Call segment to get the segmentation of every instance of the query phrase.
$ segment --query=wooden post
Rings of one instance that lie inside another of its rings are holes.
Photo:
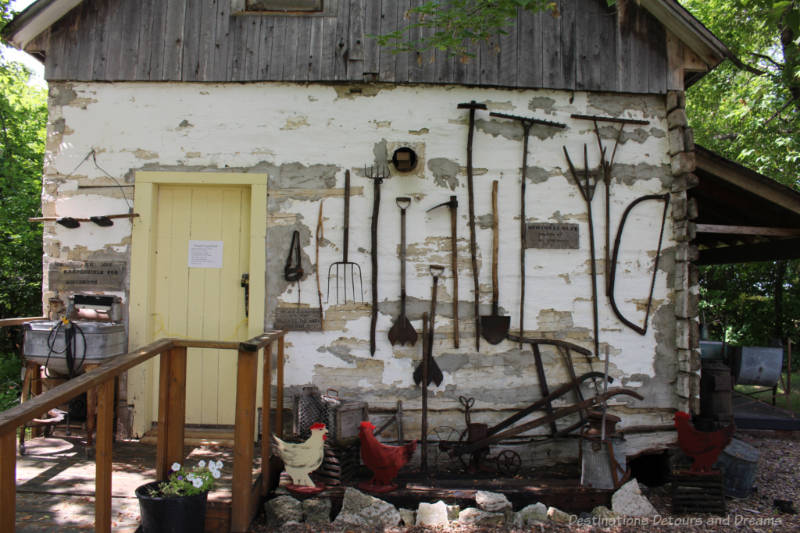
[[[96,389],[91,389],[86,392],[86,427],[87,439],[86,446],[89,447],[93,446],[94,440],[94,433],[97,427],[97,416],[99,387]],[[87,372],[92,370],[98,367],[98,364],[87,364],[83,366]]]
[[[97,388],[97,427],[96,450],[96,472],[95,509],[95,531],[101,533],[111,533],[112,459],[115,380],[111,377]]]
[[[786,387],[787,405],[787,409],[791,409],[791,390],[792,368],[792,340],[788,339],[787,343],[788,347],[787,354],[787,380]]]
[[[284,437],[283,428],[283,413],[284,391],[284,336],[281,336],[278,340],[277,369],[276,418],[275,416],[277,435],[282,438]]]
[[[186,379],[187,347],[174,347],[160,354],[160,376],[157,449],[156,466],[158,480],[165,480],[169,475],[171,465],[176,462],[182,463],[183,457],[186,393]]]
[[[16,492],[15,477],[16,463],[15,430],[12,429],[0,435],[0,531],[9,533],[13,533],[15,529],[16,507]]]
[[[272,431],[270,418],[271,404],[271,379],[272,375],[271,366],[272,344],[268,344],[264,350],[262,398],[262,431],[261,450],[262,466],[261,470],[262,476],[262,495],[266,495],[269,489],[270,470],[269,466],[269,462],[271,451],[271,443]]]
[[[247,532],[253,516],[253,501],[251,497],[252,485],[252,469],[254,454],[255,410],[257,386],[257,374],[258,352],[254,351],[246,351],[240,349],[238,353],[235,424],[234,435],[231,525],[231,532]]]

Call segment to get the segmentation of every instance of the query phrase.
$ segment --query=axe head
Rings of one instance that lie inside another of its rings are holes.
[[[446,202],[441,203],[425,211],[429,212],[440,207],[446,206],[452,209],[453,209],[458,207],[458,203],[457,196],[450,196],[450,200]]]

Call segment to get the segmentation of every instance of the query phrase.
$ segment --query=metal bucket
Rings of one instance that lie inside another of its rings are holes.
[[[757,465],[760,454],[755,448],[744,442],[734,438],[731,442],[723,451],[714,467],[722,470],[726,495],[742,498],[748,497],[752,491],[752,487],[757,471]]]
[[[730,351],[736,383],[742,385],[774,386],[780,378],[783,361],[783,348],[761,347],[733,347]]]

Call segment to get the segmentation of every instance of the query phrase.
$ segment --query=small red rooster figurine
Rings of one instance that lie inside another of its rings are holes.
[[[712,432],[705,432],[697,430],[691,423],[689,413],[679,411],[674,414],[674,422],[677,430],[679,447],[685,454],[693,459],[693,463],[690,468],[690,472],[701,473],[708,473],[720,454],[730,442],[736,429],[733,423],[726,427]]]
[[[388,492],[396,489],[397,485],[392,483],[398,472],[410,459],[413,455],[417,445],[416,440],[401,446],[392,446],[381,443],[376,439],[373,433],[375,426],[368,421],[361,421],[359,433],[361,448],[361,456],[364,463],[373,473],[373,478],[368,482],[363,482],[358,485],[363,490],[374,492]]]
[[[286,472],[292,479],[292,484],[287,486],[287,490],[303,493],[314,493],[324,491],[325,485],[315,485],[308,474],[319,468],[324,458],[324,442],[327,438],[328,431],[323,423],[315,423],[310,427],[311,435],[304,443],[288,443],[273,435],[277,454],[283,460]]]

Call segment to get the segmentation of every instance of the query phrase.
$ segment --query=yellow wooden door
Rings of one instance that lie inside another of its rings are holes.
[[[151,296],[152,338],[177,337],[206,340],[238,341],[248,337],[248,322],[245,310],[245,289],[241,287],[242,275],[248,271],[250,250],[250,188],[233,186],[200,186],[160,185],[157,192],[156,213],[154,282]],[[234,424],[236,373],[236,352],[231,350],[188,349],[186,423],[207,425]],[[158,395],[156,381],[153,394]]]

